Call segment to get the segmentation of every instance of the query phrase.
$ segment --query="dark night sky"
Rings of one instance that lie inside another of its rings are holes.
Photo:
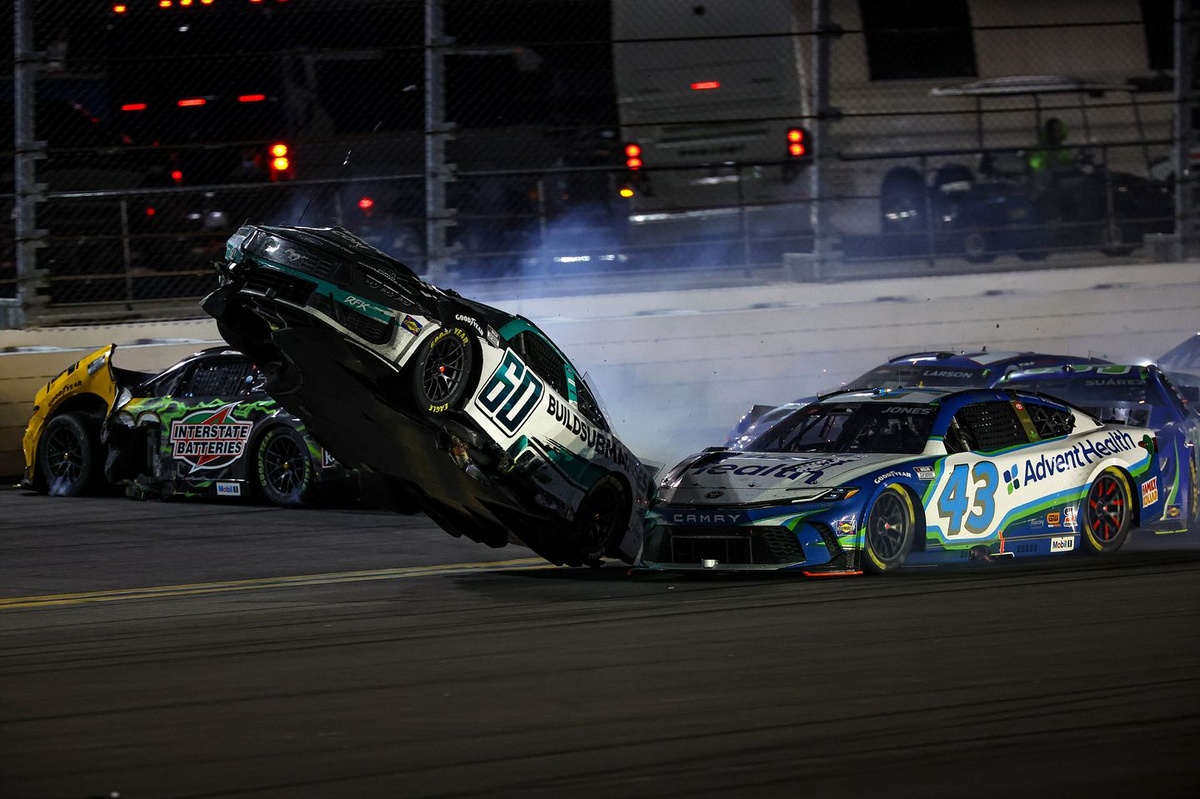
[[[421,118],[423,73],[424,0],[265,0],[258,6],[243,0],[217,0],[209,7],[158,9],[154,0],[126,0],[131,11],[116,18],[107,0],[35,0],[35,47],[44,51],[63,29],[69,31],[71,71],[107,74],[114,95],[125,94],[130,84],[175,96],[211,92],[222,74],[260,69],[269,74],[280,53],[300,49],[330,51],[374,49],[383,55],[368,61],[322,58],[318,88],[341,133],[361,131],[383,118],[390,125]],[[514,55],[456,55],[447,60],[447,106],[450,117],[465,127],[532,123],[606,125],[615,123],[609,36],[610,0],[445,0],[445,30],[462,48],[522,46],[533,55],[518,60]],[[178,32],[180,20],[190,23],[186,35]],[[131,99],[113,96],[114,104]],[[207,84],[197,83],[206,72]]]

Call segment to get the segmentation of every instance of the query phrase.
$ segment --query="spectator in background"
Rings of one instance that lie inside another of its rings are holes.
[[[1029,154],[1028,161],[1036,183],[1040,185],[1047,185],[1053,182],[1056,176],[1069,172],[1077,171],[1078,167],[1073,152],[1063,144],[1067,138],[1067,129],[1065,124],[1055,116],[1046,120],[1039,132],[1039,147]]]

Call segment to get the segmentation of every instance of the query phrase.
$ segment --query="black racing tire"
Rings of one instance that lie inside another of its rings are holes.
[[[611,475],[605,475],[590,489],[578,508],[571,526],[571,535],[580,563],[595,565],[618,543],[628,523],[630,512],[628,493],[620,480]],[[577,566],[574,557],[568,561]]]
[[[993,262],[996,258],[996,253],[992,246],[990,237],[986,232],[975,230],[969,230],[963,233],[962,239],[963,255],[968,262],[981,264]]]
[[[862,555],[862,564],[865,571],[875,574],[890,574],[902,567],[914,545],[917,527],[916,512],[911,495],[901,487],[893,485],[884,489],[875,499],[867,512]]]
[[[1089,488],[1081,509],[1081,532],[1084,551],[1094,555],[1109,554],[1121,548],[1133,525],[1132,490],[1128,479],[1124,473],[1114,468],[1107,468],[1100,473]]]
[[[255,457],[258,486],[264,498],[278,507],[301,507],[306,504],[309,492],[315,480],[315,471],[306,441],[300,433],[289,427],[277,426],[268,430],[258,442]]]
[[[437,416],[459,408],[470,388],[477,357],[477,342],[470,332],[460,326],[450,326],[440,330],[424,341],[415,359],[412,375],[412,386],[416,407],[422,412]]]
[[[79,412],[69,412],[52,418],[46,425],[42,433],[38,449],[38,464],[42,480],[49,495],[74,497],[87,495],[97,490],[102,483],[103,469],[103,448],[99,438],[99,423],[93,416]]]

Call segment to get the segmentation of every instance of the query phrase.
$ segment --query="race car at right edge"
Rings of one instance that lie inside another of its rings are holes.
[[[680,571],[794,570],[809,575],[888,573],[907,567],[1087,553],[1106,555],[1119,550],[1134,527],[1182,523],[1165,513],[1164,468],[1153,431],[1143,427],[1103,423],[1079,409],[1047,397],[1011,390],[898,389],[842,392],[794,410],[737,451],[717,446],[683,460],[664,477],[649,514],[642,564],[649,569]]]

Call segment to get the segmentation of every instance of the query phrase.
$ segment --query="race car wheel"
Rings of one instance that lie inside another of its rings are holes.
[[[873,502],[867,514],[865,528],[863,555],[863,566],[866,571],[877,574],[891,573],[900,568],[907,558],[913,547],[916,530],[916,515],[911,496],[899,486],[888,486]]]
[[[452,326],[438,331],[425,342],[415,361],[414,390],[417,407],[427,413],[435,415],[444,413],[457,408],[468,391],[475,359],[475,343],[470,333],[460,327]]]
[[[988,234],[982,231],[969,231],[964,233],[962,242],[964,258],[970,263],[990,263],[996,259],[996,254],[992,249]]]
[[[605,555],[609,547],[617,542],[629,519],[629,509],[625,491],[619,480],[610,475],[597,482],[584,498],[575,515],[572,531],[573,538],[583,563],[594,564]]]
[[[56,496],[82,496],[95,489],[100,483],[103,467],[102,446],[99,440],[98,424],[94,418],[82,413],[66,413],[51,419],[46,425],[42,435],[38,456],[42,478],[49,494]]]
[[[265,434],[259,443],[256,456],[259,486],[264,497],[273,504],[282,507],[301,507],[305,502],[306,494],[314,479],[314,471],[305,440],[297,431],[287,427],[274,427]]]
[[[1105,554],[1114,552],[1122,546],[1131,529],[1133,516],[1129,483],[1124,474],[1114,469],[1106,469],[1098,475],[1089,490],[1082,509],[1082,537],[1085,550],[1094,554]]]

